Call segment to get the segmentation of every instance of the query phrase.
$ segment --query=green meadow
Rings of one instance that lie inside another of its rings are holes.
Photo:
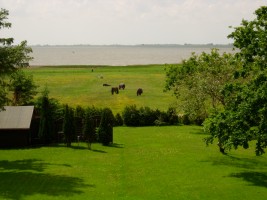
[[[234,150],[223,156],[219,151],[216,143],[207,147],[203,141],[204,136],[202,127],[196,126],[168,126],[154,127],[114,127],[114,144],[108,147],[97,144],[92,144],[92,150],[88,150],[86,143],[73,143],[71,148],[67,148],[63,143],[59,145],[33,148],[0,150],[0,199],[33,200],[37,199],[51,200],[68,199],[72,200],[93,199],[153,200],[157,199],[180,200],[234,200],[238,199],[247,200],[260,200],[267,199],[267,159],[266,155],[255,157],[254,144],[247,150],[240,149]],[[108,67],[100,66],[94,67],[92,73],[92,67],[77,66],[45,67],[25,69],[26,73],[32,74],[35,82],[41,92],[46,85],[50,92],[49,96],[58,99],[60,103],[66,103],[72,106],[85,106],[108,107],[112,109],[114,113],[122,111],[126,105],[149,106],[150,108],[164,110],[175,103],[175,98],[171,92],[163,92],[165,79],[164,65]],[[126,89],[117,94],[111,95],[110,87],[103,87],[104,82],[117,87],[122,82],[126,84]],[[136,96],[136,91],[140,86],[144,91],[142,96]]]
[[[220,154],[216,144],[206,147],[203,141],[204,136],[201,127],[193,126],[171,126],[167,127],[143,127],[139,128],[119,127],[114,127],[114,146],[107,147],[93,143],[91,152],[84,143],[73,143],[72,147],[68,148],[63,145],[26,149],[0,150],[0,199],[32,200],[39,199],[51,200],[68,199],[74,200],[87,199],[109,199],[153,200],[157,199],[202,200],[234,200],[238,199],[247,200],[262,200],[267,199],[267,156],[256,157],[253,149],[232,151],[227,155]]]
[[[49,96],[58,99],[61,103],[68,104],[74,107],[78,105],[86,107],[87,106],[93,106],[102,108],[107,107],[111,108],[114,113],[115,114],[122,111],[126,105],[131,105],[135,104],[137,107],[146,106],[154,109],[167,110],[169,106],[174,105],[175,99],[171,92],[163,92],[165,81],[165,65],[147,65],[145,66],[93,66],[60,66],[33,68],[25,70],[28,73],[33,75],[34,81],[39,87],[38,91],[42,91],[46,85],[50,93]],[[111,93],[111,86],[115,86],[117,87],[121,83],[125,83],[126,87],[125,90],[120,90],[118,95],[116,94],[112,95]],[[144,92],[141,96],[137,96],[136,92],[138,88],[142,88]],[[104,83],[110,84],[110,86],[104,87]]]

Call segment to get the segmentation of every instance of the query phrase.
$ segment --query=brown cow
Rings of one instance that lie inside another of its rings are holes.
[[[120,83],[119,85],[119,89],[123,89],[124,91],[125,87],[125,84],[124,83]]]
[[[118,87],[112,87],[111,90],[112,96],[114,93],[118,94],[119,92],[119,91]]]
[[[143,92],[142,88],[138,88],[137,92],[137,96],[139,96],[140,94],[140,97]]]

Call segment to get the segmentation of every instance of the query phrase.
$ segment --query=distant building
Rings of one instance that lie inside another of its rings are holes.
[[[34,106],[5,106],[3,111],[0,111],[0,148],[4,148],[23,147],[30,145],[32,136],[30,135],[35,135],[37,134],[32,132],[34,132],[33,128],[33,122]]]

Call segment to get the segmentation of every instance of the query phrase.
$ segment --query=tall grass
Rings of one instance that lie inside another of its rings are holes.
[[[44,199],[48,200],[63,199],[77,200],[82,199],[142,199],[147,200],[151,199],[190,200],[200,199],[211,200],[234,200],[238,199],[247,200],[262,200],[267,198],[267,164],[266,155],[257,158],[252,149],[232,151],[227,155],[221,155],[216,144],[206,147],[202,140],[204,136],[201,127],[191,126],[172,126],[170,127],[142,127],[138,128],[120,127],[114,128],[114,145],[110,147],[105,147],[98,144],[92,144],[92,152],[86,148],[86,144],[80,143],[75,143],[72,148],[67,148],[63,145],[31,149],[0,150],[0,199],[12,199],[23,200]]]

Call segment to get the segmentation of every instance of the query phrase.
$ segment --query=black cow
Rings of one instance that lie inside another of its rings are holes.
[[[118,87],[112,87],[111,90],[112,96],[114,93],[118,94],[119,92],[119,91]]]
[[[142,88],[138,88],[137,92],[137,96],[139,96],[140,94],[140,97],[143,92]]]

